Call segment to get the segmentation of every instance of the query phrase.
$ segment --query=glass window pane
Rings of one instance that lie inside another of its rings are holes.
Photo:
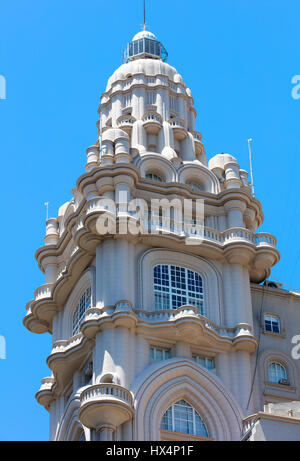
[[[170,358],[170,350],[168,349],[164,349],[157,347],[151,347],[150,350],[150,359],[152,360],[159,361],[166,360]]]
[[[150,40],[149,39],[145,39],[145,51],[146,53],[150,53],[150,42],[149,44]]]
[[[150,348],[150,358],[153,360],[155,360],[155,353],[154,348]]]
[[[156,360],[163,360],[163,351],[160,349],[156,349]]]
[[[278,317],[270,315],[265,315],[265,330],[268,331],[276,333],[280,333],[280,321]]]
[[[165,350],[165,360],[169,359],[170,357],[170,350]]]
[[[91,287],[88,287],[81,297],[74,312],[72,320],[72,334],[74,335],[80,332],[80,326],[84,318],[86,310],[91,306]]]
[[[189,303],[199,309],[200,313],[205,316],[203,298],[203,286],[202,277],[197,273],[182,267],[170,265],[159,265],[154,268],[155,309],[169,308],[176,309]],[[161,292],[165,292],[165,296],[162,296]]]
[[[203,421],[193,407],[183,400],[181,400],[168,409],[162,419],[161,428],[167,430],[202,436],[208,437],[208,433],[205,425]]]
[[[281,364],[274,362],[275,363],[271,363],[268,368],[268,373],[269,381],[275,383],[280,383],[278,382],[282,379],[287,379],[287,374],[285,369]]]

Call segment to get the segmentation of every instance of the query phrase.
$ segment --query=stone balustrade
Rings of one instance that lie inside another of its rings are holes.
[[[219,336],[234,338],[239,335],[251,335],[251,325],[241,324],[233,328],[222,326],[215,325],[212,321],[200,313],[199,309],[192,305],[185,305],[175,309],[156,310],[151,311],[137,310],[135,311],[137,315],[139,320],[146,321],[152,323],[175,321],[183,317],[193,317],[202,320],[206,328],[215,332]]]
[[[52,292],[51,288],[52,284],[44,284],[36,289],[34,295],[34,300],[36,301],[40,299],[46,298],[50,298],[52,293]]]
[[[128,390],[123,387],[116,384],[97,384],[91,386],[84,390],[81,394],[80,400],[82,405],[86,403],[87,401],[103,399],[114,399],[119,400],[127,404],[133,408],[133,399],[131,394]]]
[[[202,137],[201,133],[195,131],[192,133],[194,138],[196,141],[200,141],[201,142]]]
[[[211,228],[180,221],[164,216],[150,215],[146,212],[143,217],[143,227],[150,233],[151,229],[157,232],[158,231],[171,232],[180,236],[193,237],[191,236],[201,237],[201,239],[213,242],[223,246],[233,242],[245,242],[258,247],[265,246],[276,248],[276,240],[273,235],[266,233],[261,233],[255,234],[251,231],[245,228],[232,228],[222,232]],[[87,215],[95,211],[104,212],[110,211],[108,206],[103,204],[100,198],[96,198],[89,201],[86,213]],[[129,211],[126,213],[132,217],[138,217],[134,211]],[[122,217],[124,217],[124,213],[122,213]]]
[[[148,114],[143,117],[143,121],[146,122],[156,122],[161,123],[161,117],[157,114]]]
[[[169,120],[169,125],[170,123],[171,127],[179,128],[183,128],[184,130],[184,121],[180,119],[176,118],[174,118]]]
[[[79,333],[66,340],[61,340],[57,341],[53,344],[52,353],[51,351],[52,354],[56,353],[65,352],[75,346],[81,343],[82,341],[82,335],[83,334]]]
[[[132,126],[134,124],[135,120],[135,118],[131,116],[127,115],[128,116],[122,116],[118,118],[117,122],[117,126],[120,128],[126,126]]]
[[[266,233],[259,233],[254,235],[256,244],[258,246],[266,246],[264,245],[270,246],[275,248],[276,246],[277,241],[275,237],[273,235]]]

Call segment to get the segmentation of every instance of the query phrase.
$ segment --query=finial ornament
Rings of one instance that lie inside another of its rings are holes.
[[[251,144],[253,140],[254,139],[250,138],[248,140],[249,159],[250,167],[251,185],[251,186],[253,198],[255,195],[254,183],[253,176],[252,157],[251,146]]]
[[[148,28],[146,21],[146,0],[144,0],[143,5],[144,3],[144,21],[142,25],[143,31],[146,31]]]

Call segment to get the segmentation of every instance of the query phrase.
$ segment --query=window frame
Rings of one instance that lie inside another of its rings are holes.
[[[171,348],[162,347],[158,346],[151,345],[149,351],[150,361],[151,363],[161,361],[167,360],[171,358]],[[161,351],[162,353],[162,359],[160,359],[156,358],[157,352],[157,351]],[[151,352],[153,349],[154,356],[152,359]]]
[[[168,407],[164,413],[161,420],[160,429],[162,431],[174,432],[178,434],[183,434],[186,436],[191,436],[209,438],[209,432],[205,423],[200,415],[193,406],[189,404],[186,400],[180,399]],[[188,428],[192,422],[192,432],[185,432],[181,430],[177,430],[176,426],[177,422],[184,422],[186,420]],[[188,411],[186,414],[187,419],[182,417],[184,412],[179,408],[175,408],[180,406],[187,409],[187,408],[192,410],[192,418],[189,419]],[[205,433],[197,433],[197,427],[196,418],[198,416],[201,429],[204,429]],[[171,419],[171,429],[168,425]],[[175,413],[177,409],[178,413],[176,415]],[[171,418],[168,416],[171,414]],[[165,422],[166,426],[164,427]]]
[[[72,313],[71,327],[72,329],[72,336],[74,336],[79,333],[80,333],[80,326],[85,316],[85,314],[88,308],[92,306],[92,287],[90,283],[81,293],[76,304],[76,306]],[[88,298],[86,298],[90,301],[88,303],[85,298],[83,308],[81,311],[81,304],[80,304],[82,299],[87,297],[87,291],[88,293]],[[75,322],[74,319],[75,315],[77,315],[77,319]]]
[[[201,184],[195,181],[191,180],[187,180],[185,184],[189,187],[195,192],[204,192],[204,188],[200,186],[202,185]]]
[[[173,310],[177,309],[183,305],[192,305],[199,309],[201,315],[205,316],[206,312],[204,300],[204,281],[202,275],[195,271],[184,266],[180,266],[173,264],[160,264],[153,265],[153,280],[154,302],[154,311],[163,310]],[[202,291],[192,290],[189,289],[191,279],[196,288],[196,274],[199,278]],[[161,283],[156,283],[156,279],[155,270],[160,266],[161,276]],[[168,285],[164,284],[163,269],[165,267],[167,268],[168,278]],[[184,298],[187,300],[181,304],[174,307],[174,297],[177,303],[180,298]],[[185,275],[184,279],[185,289],[181,287],[183,284],[181,279],[182,269]],[[180,287],[177,285],[172,286],[172,280],[177,279],[176,282],[180,279]],[[197,298],[199,301],[199,306],[194,302]],[[160,297],[160,305],[158,305],[158,294]],[[189,273],[193,275],[193,279],[189,278]],[[172,268],[175,268],[175,272],[172,275]],[[178,270],[179,268],[180,275],[178,275]],[[157,287],[161,287],[160,291]],[[166,306],[163,305],[166,301]]]
[[[153,90],[149,90],[147,91],[146,92],[146,105],[149,106],[154,106],[156,105],[157,97],[156,92]]]
[[[223,295],[223,287],[221,273],[213,261],[209,262],[199,256],[182,253],[182,251],[177,251],[173,249],[152,248],[143,252],[140,256],[138,262],[138,288],[137,305],[142,306],[144,311],[155,313],[154,307],[153,268],[159,264],[171,264],[185,266],[201,275],[203,280],[205,317],[209,319],[216,325],[223,325],[225,321],[225,317]]]
[[[197,364],[201,365],[207,369],[211,371],[211,370],[215,370],[216,366],[214,357],[211,357],[202,355],[194,354],[193,352],[192,356],[192,360],[194,360]],[[212,367],[208,366],[208,361],[212,362]],[[203,360],[205,363],[204,365],[202,362]]]
[[[263,322],[264,332],[279,335],[283,334],[282,333],[282,329],[280,317],[278,315],[269,313],[264,313],[263,320]],[[266,326],[266,319],[269,318],[270,318],[270,325],[271,329],[267,329]],[[278,327],[278,331],[274,331],[274,328],[273,323],[275,323],[277,322]]]
[[[165,182],[164,177],[154,172],[150,172],[152,171],[145,173],[145,179],[159,183],[163,183]]]
[[[177,115],[178,111],[178,98],[174,94],[170,94],[169,97],[169,107],[170,113],[173,113]]]
[[[287,367],[280,362],[274,360],[269,362],[267,368],[267,372],[268,382],[274,384],[281,384],[280,381],[281,380],[283,379],[287,381],[287,383],[289,383]],[[270,377],[271,372],[270,371],[270,367],[273,365],[275,365],[275,374],[277,378],[277,380],[271,380]],[[284,370],[284,375],[283,377],[279,377],[277,368]]]

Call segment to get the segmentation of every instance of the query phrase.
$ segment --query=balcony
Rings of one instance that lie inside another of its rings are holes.
[[[41,299],[47,298],[51,298],[52,291],[51,288],[52,284],[44,284],[35,290],[34,296],[34,300],[37,301]]]
[[[40,389],[39,390],[36,394],[36,398],[38,402],[42,405],[48,410],[51,402],[53,398],[53,393],[52,389],[55,382],[54,378],[52,377],[47,377],[42,380]]]
[[[156,112],[154,111],[148,111],[142,118],[144,127],[148,135],[149,134],[158,134],[162,126],[162,119],[160,115]]]
[[[133,125],[136,120],[133,116],[127,114],[126,116],[126,114],[121,116],[117,119],[117,127],[123,130],[129,135],[130,135],[131,131]]]
[[[108,383],[110,384],[99,384],[90,386],[81,392],[80,401],[81,404],[79,412],[79,419],[83,425],[91,429],[99,430],[103,427],[108,426],[115,428],[132,418],[134,414],[133,403],[133,399],[130,391],[119,385]]]
[[[184,120],[177,118],[171,118],[168,122],[171,126],[173,130],[174,138],[179,141],[181,141],[187,137],[187,131],[185,128],[185,124]]]
[[[188,222],[178,221],[171,218],[144,213],[143,220],[143,226],[144,232],[154,233],[159,232],[172,233],[179,236],[183,236],[187,238],[192,238],[199,239],[204,242],[211,242],[223,247],[236,242],[249,244],[254,247],[259,248],[268,247],[272,249],[276,249],[276,239],[273,235],[266,233],[262,233],[254,234],[250,231],[244,228],[232,228],[225,232],[221,232],[215,229],[193,224]]]
[[[201,133],[197,132],[198,131],[193,131],[193,137],[196,142],[201,142],[202,137]]]

